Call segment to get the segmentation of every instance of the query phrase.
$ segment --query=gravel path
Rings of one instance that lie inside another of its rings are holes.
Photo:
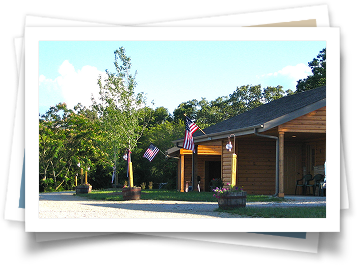
[[[62,192],[58,193],[48,193],[40,194],[39,209],[39,217],[42,218],[239,218],[242,216],[217,212],[213,211],[217,208],[217,203],[211,202],[193,202],[171,201],[144,200],[122,201],[104,201],[92,200],[77,196],[73,196],[73,192]]]
[[[39,217],[42,218],[242,218],[242,216],[233,214],[218,212],[214,211],[218,206],[216,202],[195,202],[144,200],[122,201],[104,201],[92,200],[77,196],[73,196],[74,192],[58,192],[54,193],[42,193],[39,197]],[[270,202],[262,203],[247,203],[247,207],[278,207],[305,206],[322,206],[326,205],[325,201],[319,197],[318,200],[291,200],[281,203]]]

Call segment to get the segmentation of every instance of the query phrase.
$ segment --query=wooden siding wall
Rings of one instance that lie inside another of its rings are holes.
[[[278,130],[280,131],[287,132],[305,132],[322,133],[326,133],[326,107],[324,107],[297,118],[291,121],[285,123],[279,126]]]
[[[315,164],[316,162],[315,166],[319,166],[324,165],[324,164],[326,160],[326,139],[320,139],[322,140],[315,141],[315,145],[316,151],[315,156],[316,154]]]
[[[296,181],[302,178],[303,174],[302,167],[302,143],[299,141],[286,141],[284,144],[284,194],[288,195],[292,195],[295,193]],[[298,189],[299,193],[303,189]]]
[[[249,194],[275,194],[275,179],[276,141],[256,138],[241,140],[238,141],[238,146],[237,181],[237,185],[242,187]]]
[[[312,170],[314,166],[323,166],[326,160],[326,139],[324,136],[323,138],[312,141],[306,141],[303,143],[302,158],[302,166],[306,168],[306,171],[302,173],[307,174],[309,173],[313,175],[316,173]],[[314,162],[308,169],[307,167],[309,164],[307,160],[308,160],[308,147],[314,149],[315,149],[315,157]]]
[[[231,173],[232,163],[232,159],[233,149],[230,153],[226,148],[227,140],[223,141],[222,142],[222,180],[225,186],[226,186],[226,184],[231,182]],[[236,142],[236,150],[237,148],[237,140]],[[232,143],[233,145],[233,142]]]
[[[236,182],[238,186],[243,186],[243,189],[249,194],[275,194],[275,168],[276,142],[273,140],[260,139],[256,137],[248,139],[240,140],[236,139],[237,169],[237,177]],[[227,141],[222,141],[222,179],[224,184],[231,182],[231,176],[232,156],[233,152],[229,152],[225,147]]]
[[[197,154],[200,155],[221,155],[221,146],[209,145],[211,146],[203,145],[198,145],[198,149]],[[180,154],[191,155],[192,155],[192,150],[180,149]]]

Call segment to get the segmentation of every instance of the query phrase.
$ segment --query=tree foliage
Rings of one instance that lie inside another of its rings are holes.
[[[78,164],[86,170],[89,166],[94,170],[96,165],[105,161],[106,155],[99,147],[100,137],[99,128],[98,128],[91,112],[79,105],[75,106],[75,110],[68,109],[66,103],[60,103],[55,106],[50,108],[45,115],[42,115],[39,121],[39,162],[41,190],[48,189],[50,183],[50,189],[57,189],[62,186],[67,188],[74,184],[69,181],[79,172]],[[96,164],[92,163],[95,159]]]
[[[181,103],[174,111],[174,122],[183,121],[185,114],[198,122],[198,124],[201,128],[205,128],[214,124],[250,110],[261,105],[282,97],[294,93],[290,90],[284,91],[282,86],[273,87],[269,86],[263,89],[262,90],[261,85],[245,85],[236,88],[233,92],[227,96],[222,96],[208,102],[204,97],[199,101],[196,99]]]
[[[316,88],[321,86],[326,85],[326,48],[324,48],[324,49],[320,51],[316,58],[315,58],[310,62],[308,64],[312,71],[312,75],[311,75],[304,79],[300,79],[296,87],[296,91],[297,93],[305,91]]]
[[[148,123],[150,111],[145,106],[146,102],[143,93],[135,93],[135,88],[137,84],[135,80],[136,72],[133,76],[131,72],[131,58],[127,56],[123,47],[114,52],[115,58],[114,64],[116,71],[114,74],[106,70],[106,77],[103,83],[100,76],[98,80],[99,92],[99,99],[92,98],[92,106],[98,115],[98,124],[102,130],[102,134],[103,138],[102,145],[103,150],[109,154],[114,164],[116,163],[118,153],[122,153],[126,149],[133,150],[136,146],[138,141],[142,135],[144,130]]]

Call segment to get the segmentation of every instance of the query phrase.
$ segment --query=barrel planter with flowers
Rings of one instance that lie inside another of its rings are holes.
[[[247,192],[242,190],[240,187],[236,187],[228,183],[226,184],[230,187],[226,188],[217,188],[212,190],[215,192],[213,196],[216,197],[218,202],[219,208],[224,209],[230,209],[246,207],[246,202]]]
[[[226,195],[221,195],[218,199],[217,197],[219,208],[224,209],[230,209],[237,208],[246,207],[246,198],[247,192],[243,191],[240,192],[230,193]]]
[[[92,186],[89,184],[84,184],[76,186],[76,194],[84,194],[82,193],[86,194],[91,192],[92,190]]]
[[[123,187],[122,190],[122,195],[124,200],[139,200],[141,197],[141,187]]]

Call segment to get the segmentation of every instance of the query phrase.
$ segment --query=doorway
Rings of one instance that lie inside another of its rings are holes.
[[[302,178],[303,174],[302,169],[302,144],[297,142],[286,142],[284,148],[284,194],[291,195],[295,193],[295,188],[297,180]]]
[[[210,191],[210,183],[212,179],[220,179],[221,177],[221,161],[205,161],[205,191]]]
[[[307,174],[311,174],[314,175],[314,167],[316,163],[316,146],[313,144],[307,144],[306,147],[306,162]]]

